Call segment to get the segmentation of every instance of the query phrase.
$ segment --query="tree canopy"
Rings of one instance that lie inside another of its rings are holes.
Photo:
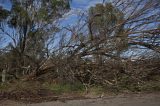
[[[8,36],[11,40],[10,44],[9,45],[11,49],[10,48],[11,54],[13,59],[16,60],[16,65],[14,68],[22,69],[22,67],[26,67],[30,64],[33,69],[39,68],[42,61],[47,55],[47,46],[46,46],[51,35],[52,37],[57,30],[58,32],[58,29],[54,23],[57,19],[61,18],[63,14],[64,14],[70,10],[69,1],[63,0],[11,0],[12,6],[11,11],[6,10],[2,8],[1,8],[0,12],[3,14],[0,16],[0,20],[2,24],[3,21],[3,25],[1,24],[0,31],[3,33],[3,36]]]

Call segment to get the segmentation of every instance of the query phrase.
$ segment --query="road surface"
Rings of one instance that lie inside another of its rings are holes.
[[[40,103],[28,104],[20,103],[8,100],[6,100],[0,101],[0,106],[160,106],[160,93],[155,93],[153,94],[154,93],[150,94],[128,95],[111,96],[100,98],[89,99],[79,100],[74,100],[60,101],[46,102]]]

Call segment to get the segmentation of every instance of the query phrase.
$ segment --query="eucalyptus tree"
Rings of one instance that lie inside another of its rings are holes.
[[[11,0],[12,7],[10,11],[0,9],[0,12],[4,13],[0,17],[1,21],[5,21],[5,23],[4,24],[0,26],[0,30],[3,35],[3,36],[7,36],[11,39],[9,44],[10,46],[10,53],[15,55],[11,55],[15,58],[16,66],[11,67],[15,69],[20,71],[24,69],[25,67],[29,66],[36,72],[38,71],[43,61],[47,56],[46,55],[46,45],[49,38],[49,37],[54,36],[55,32],[57,32],[58,28],[55,23],[57,19],[61,18],[63,14],[64,14],[70,10],[69,0]]]
[[[101,54],[103,55],[108,54],[117,56],[120,55],[120,52],[126,49],[127,44],[127,35],[125,32],[124,26],[123,24],[114,28],[113,27],[123,22],[124,20],[124,16],[123,12],[116,7],[114,6],[110,3],[105,3],[107,4],[98,4],[94,7],[91,7],[89,11],[89,22],[88,26],[90,34],[89,36],[92,41],[93,45],[98,43],[99,41],[101,42],[97,45],[96,46],[95,51],[92,52],[97,52],[96,54],[98,54],[101,59]],[[100,50],[100,53],[97,53],[99,52]]]

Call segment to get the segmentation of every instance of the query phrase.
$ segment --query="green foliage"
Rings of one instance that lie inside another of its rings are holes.
[[[63,0],[51,0],[51,4],[53,9],[57,8],[55,7],[58,6],[62,5],[61,2],[62,4]]]
[[[57,29],[53,23],[56,19],[60,18],[64,14],[70,9],[69,6],[67,6],[69,2],[65,0],[15,0],[11,0],[12,6],[10,13],[6,10],[0,9],[0,13],[3,15],[0,15],[0,21],[5,22],[5,26],[9,26],[11,29],[5,32],[5,34],[7,33],[11,39],[12,40],[11,44],[9,57],[14,57],[7,60],[12,61],[7,63],[10,67],[10,71],[17,69],[22,75],[23,68],[28,66],[32,67],[31,71],[32,70],[38,69],[40,67],[42,60],[46,58],[46,51],[49,49],[46,49],[46,44],[48,43],[48,39],[55,33]],[[14,31],[13,35],[11,34],[10,30]],[[11,63],[14,59],[15,63]],[[6,20],[4,21],[4,19],[8,19]],[[15,64],[17,65],[12,65]]]
[[[48,16],[47,12],[48,14],[47,10],[44,8],[40,8],[38,14],[38,19],[43,20],[47,20],[47,17]]]
[[[97,4],[95,7],[91,7],[89,11],[90,17],[93,18],[94,23],[93,27],[94,25],[100,32],[100,30],[102,27],[108,29],[112,27],[118,23],[121,23],[119,22],[123,21],[123,13],[120,11],[115,7],[113,7],[113,5],[109,3],[108,2],[105,6],[101,4]]]
[[[94,38],[95,44],[99,39],[101,40],[103,39],[105,43],[100,45],[97,45],[97,48],[103,48],[103,50],[107,50],[105,49],[108,48],[108,52],[113,53],[113,55],[117,55],[117,56],[121,54],[124,50],[127,50],[128,46],[128,38],[127,29],[124,28],[124,23],[123,25],[124,19],[125,21],[124,15],[122,11],[116,7],[115,7],[110,3],[106,3],[105,5],[103,4],[98,4],[94,7],[91,7],[89,10],[89,16],[90,26],[89,28],[90,32],[89,39],[93,40]]]
[[[9,85],[6,83],[2,84],[1,82],[0,84],[0,92],[7,91],[9,89]]]
[[[9,11],[2,8],[0,8],[0,22],[8,17],[8,16],[10,12]]]
[[[64,0],[51,0],[51,4],[53,9],[56,9],[58,5],[59,6],[60,6],[64,8],[68,8],[69,10],[70,7],[69,2],[65,2]]]

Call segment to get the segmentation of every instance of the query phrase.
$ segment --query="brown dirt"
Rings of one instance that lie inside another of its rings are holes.
[[[101,98],[84,99],[75,100],[59,101],[45,102],[39,103],[35,103],[27,104],[13,101],[9,100],[1,100],[0,102],[0,106],[160,106],[160,93],[152,93],[148,94],[130,94],[124,95],[112,96],[108,96]]]
[[[0,101],[9,100],[18,101],[16,102],[31,103],[37,103],[51,101],[56,101],[58,100],[63,101],[65,98],[65,100],[86,99],[86,97],[79,95],[75,93],[71,94],[72,93],[67,94],[63,94],[59,95],[55,93],[52,91],[51,91],[44,89],[39,89],[37,90],[32,91],[28,90],[19,91],[15,90],[17,91],[5,92],[0,92]]]

